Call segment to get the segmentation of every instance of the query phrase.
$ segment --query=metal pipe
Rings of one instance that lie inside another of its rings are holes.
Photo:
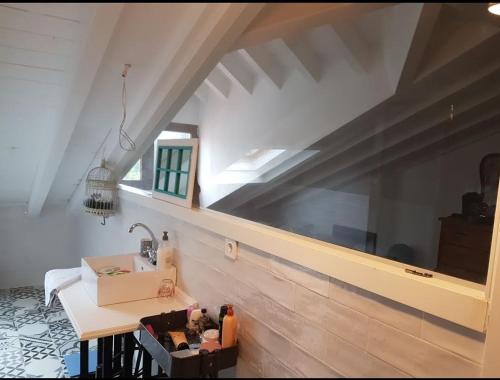
[[[145,224],[141,223],[135,223],[131,225],[129,229],[129,233],[132,233],[133,231],[136,227],[141,227],[145,229],[150,235],[151,239],[153,243],[153,250],[156,252],[158,248],[158,242],[153,233]]]

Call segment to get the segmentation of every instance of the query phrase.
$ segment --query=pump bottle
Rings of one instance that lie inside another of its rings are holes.
[[[173,264],[173,249],[170,244],[168,238],[168,232],[164,230],[162,240],[159,245],[157,253],[157,270],[166,270],[170,268]]]

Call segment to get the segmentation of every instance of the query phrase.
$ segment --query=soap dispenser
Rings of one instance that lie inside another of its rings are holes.
[[[157,270],[166,270],[170,268],[173,264],[173,249],[170,244],[168,240],[168,232],[164,230],[162,240],[159,245],[157,253]]]

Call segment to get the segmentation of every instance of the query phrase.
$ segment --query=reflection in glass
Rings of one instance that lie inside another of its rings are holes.
[[[410,22],[388,23],[395,11],[402,19],[411,20],[433,4],[407,4],[384,8],[359,21],[359,34],[373,42],[369,65],[354,65],[352,58],[332,62],[319,83],[306,87],[302,81],[288,98],[285,87],[259,107],[269,112],[252,125],[244,125],[246,115],[240,116],[241,126],[230,123],[224,133],[239,137],[240,145],[228,152],[222,142],[204,140],[200,155],[220,164],[201,186],[205,207],[402,263],[480,283],[486,281],[500,168],[500,28],[471,4],[442,4],[435,24],[418,26],[426,30],[413,30]],[[393,38],[409,35],[407,49],[401,49]],[[318,28],[315,35],[331,33],[331,29]],[[424,47],[421,54],[414,54],[413,45]]]
[[[166,173],[163,171],[159,171],[158,174],[158,178],[157,189],[160,190],[164,191],[165,189],[165,185]]]
[[[190,162],[191,150],[187,149],[183,149],[182,152],[181,171],[185,171],[185,172],[189,171]]]
[[[188,174],[180,174],[179,189],[178,191],[179,195],[185,196],[187,193],[187,192]]]
[[[168,173],[169,177],[168,178],[168,186],[167,191],[173,193],[175,193],[176,189],[176,181],[177,173],[173,172]]]
[[[161,155],[160,164],[160,166],[162,169],[166,169],[168,164],[168,160],[169,150],[165,149],[160,149],[159,151]]]
[[[179,169],[178,168],[179,160],[179,150],[177,149],[172,149],[171,152],[170,169],[175,170]]]

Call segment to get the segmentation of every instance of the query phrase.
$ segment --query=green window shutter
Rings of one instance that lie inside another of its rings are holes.
[[[187,197],[187,191],[189,184],[190,164],[192,149],[191,147],[181,146],[159,146],[157,153],[157,162],[155,163],[156,177],[154,190],[166,194],[184,199]]]

